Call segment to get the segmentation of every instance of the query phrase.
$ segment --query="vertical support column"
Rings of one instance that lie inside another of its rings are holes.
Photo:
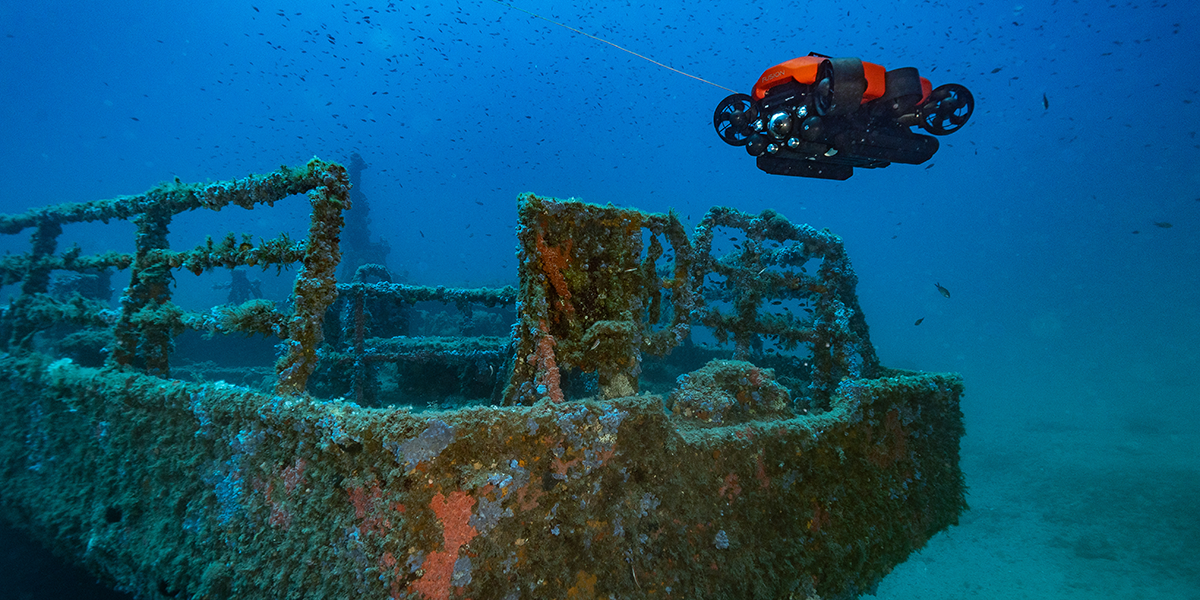
[[[748,326],[758,322],[759,308],[763,301],[763,284],[756,273],[761,274],[768,265],[762,264],[762,254],[759,241],[753,238],[751,232],[747,230],[747,239],[743,242],[741,251],[736,253],[738,268],[730,270],[726,276],[733,284],[735,319],[747,326],[734,331],[734,360],[749,361],[751,357],[751,347],[758,338],[758,333]]]
[[[61,224],[50,215],[43,212],[40,216],[34,232],[31,237],[31,249],[21,290],[22,294],[14,300],[11,312],[12,334],[8,344],[14,348],[29,349],[38,327],[36,322],[28,318],[28,313],[36,302],[38,295],[47,294],[52,262],[49,258],[55,253],[57,246],[57,238],[62,232]]]
[[[339,165],[315,160],[308,164],[309,176],[319,178],[321,185],[308,192],[312,211],[305,255],[293,289],[294,302],[293,314],[288,324],[288,338],[285,343],[284,356],[275,364],[279,379],[276,389],[280,394],[298,394],[304,391],[309,377],[316,368],[318,347],[323,339],[323,321],[325,312],[337,297],[336,270],[340,262],[339,237],[344,223],[342,211],[349,207],[349,182],[345,169]]]
[[[44,293],[48,291],[49,276],[51,271],[49,258],[57,249],[57,238],[62,232],[62,227],[60,223],[49,215],[43,215],[43,218],[39,221],[31,238],[31,252],[28,270],[22,285],[22,295],[28,295]]]
[[[356,403],[363,404],[365,400],[364,382],[367,374],[368,366],[364,358],[365,352],[365,337],[366,331],[365,314],[365,290],[366,284],[360,282],[354,286],[353,297],[349,299],[349,303],[353,307],[351,312],[353,321],[353,355],[355,360],[353,367],[353,391]]]
[[[625,286],[606,284],[602,287],[616,289],[624,288],[624,297],[615,298],[608,319],[596,321],[585,329],[581,340],[584,354],[580,363],[595,370],[601,398],[608,399],[636,395],[638,391],[645,331],[645,319],[647,294],[642,281],[653,276],[653,266],[646,276],[646,266],[636,263],[642,252],[642,232],[640,217],[636,226],[612,227],[605,238],[622,250],[618,258],[622,264],[618,271],[630,279]],[[637,265],[626,267],[625,263]]]
[[[146,211],[133,219],[137,228],[135,257],[129,286],[120,299],[121,309],[120,316],[112,331],[116,341],[108,363],[142,368],[148,373],[164,377],[169,375],[169,357],[173,347],[173,337],[184,330],[181,320],[182,311],[171,302],[171,267],[166,261],[150,259],[151,251],[169,249],[168,227],[174,216],[162,203],[148,204]]]

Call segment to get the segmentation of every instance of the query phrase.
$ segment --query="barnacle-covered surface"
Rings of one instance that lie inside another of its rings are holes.
[[[146,598],[849,598],[866,591],[935,533],[957,522],[966,494],[958,464],[961,380],[953,375],[897,372],[878,365],[854,291],[855,277],[838,238],[768,212],[756,216],[718,207],[688,236],[676,216],[523,195],[519,200],[520,283],[516,289],[423,287],[391,282],[382,266],[361,266],[351,282],[334,282],[346,181],[339,166],[315,160],[305,167],[227,183],[167,185],[142,196],[0,217],[5,234],[34,228],[31,251],[0,263],[0,278],[23,289],[0,319],[6,348],[0,367],[0,511],[62,555],[80,562],[111,584]],[[184,210],[268,204],[306,191],[314,207],[307,239],[252,242],[231,233],[185,253],[165,248],[168,216]],[[173,340],[183,331],[269,335],[283,342],[267,385],[185,382],[177,377],[203,369],[173,363]],[[302,263],[290,307],[259,298],[190,313],[172,303],[167,283],[175,272]],[[64,223],[112,218],[138,223],[136,255],[57,253],[55,240]],[[83,278],[110,268],[132,268],[134,277],[115,311],[85,294],[52,290],[51,271],[78,271]],[[427,411],[396,406],[392,379],[450,399]],[[715,253],[715,232],[737,231],[734,252]],[[77,351],[103,342],[113,349],[105,355]],[[501,323],[506,308],[515,308],[515,324]],[[692,342],[706,334],[718,348]]]

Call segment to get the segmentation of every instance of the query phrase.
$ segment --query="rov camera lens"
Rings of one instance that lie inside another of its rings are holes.
[[[785,138],[790,135],[792,128],[792,118],[785,112],[774,113],[770,118],[768,128],[773,135],[780,138]]]

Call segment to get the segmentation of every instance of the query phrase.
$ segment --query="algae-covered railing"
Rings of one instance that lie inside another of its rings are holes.
[[[844,377],[872,377],[879,367],[855,293],[856,278],[837,235],[793,224],[773,210],[754,216],[726,207],[714,207],[703,218],[690,241],[677,216],[615,207],[546,199],[527,194],[519,198],[520,284],[522,302],[516,329],[516,358],[506,400],[563,399],[559,373],[567,367],[597,373],[600,396],[618,397],[636,394],[643,355],[665,356],[688,339],[693,323],[711,328],[718,342],[734,341],[733,359],[748,359],[752,342],[767,338],[789,352],[802,345],[811,356],[809,393],[817,406],[827,405],[831,392]],[[713,252],[713,234],[717,228],[740,231],[740,247],[720,257]],[[768,313],[762,307],[783,300],[798,301],[808,307],[808,314]],[[810,275],[803,266],[810,261],[821,262],[818,271]],[[672,260],[662,260],[669,250]]]
[[[114,342],[108,362],[114,366],[134,366],[162,376],[168,375],[173,338],[186,329],[271,334],[287,339],[287,348],[277,364],[280,392],[301,392],[317,363],[317,348],[322,340],[322,315],[336,297],[335,274],[340,258],[338,246],[343,210],[348,207],[348,180],[342,166],[314,159],[301,169],[282,167],[274,173],[227,182],[201,184],[167,183],[138,196],[34,209],[17,216],[0,216],[0,233],[13,234],[33,228],[31,252],[8,259],[0,268],[0,281],[6,284],[22,281],[22,289],[5,316],[11,348],[29,349],[35,333],[63,321],[93,326],[111,319]],[[192,251],[170,251],[166,235],[174,215],[198,209],[218,211],[232,204],[245,209],[274,203],[295,194],[307,194],[313,208],[307,239],[292,242],[285,234],[257,245],[230,233],[214,244],[212,237]],[[267,301],[251,301],[237,307],[222,307],[209,314],[188,314],[171,302],[173,270],[187,270],[198,275],[220,267],[288,265],[298,262],[302,265],[296,277],[292,311],[285,315]],[[119,311],[113,316],[105,307],[78,296],[65,303],[47,294],[51,270],[90,272],[112,268],[132,268],[130,283],[121,298]],[[81,256],[77,246],[55,255],[63,224],[118,220],[131,220],[137,228],[134,255],[111,252],[96,256]]]
[[[365,265],[357,269],[353,283],[338,284],[340,311],[329,315],[336,326],[337,336],[331,340],[322,357],[324,366],[331,370],[342,369],[350,373],[349,396],[362,405],[376,405],[379,382],[375,375],[380,364],[405,362],[438,363],[464,369],[473,368],[480,373],[487,372],[490,380],[498,381],[496,367],[504,364],[511,349],[508,337],[474,335],[474,306],[489,308],[514,305],[517,299],[516,288],[455,288],[406,285],[389,281],[390,275],[381,265]],[[463,335],[457,337],[388,335],[389,331],[376,331],[389,313],[421,302],[437,302],[455,307],[461,319],[458,329]],[[383,281],[365,282],[369,275]]]
[[[39,208],[20,215],[0,215],[0,234],[17,234],[33,228],[30,252],[7,257],[0,265],[0,286],[21,282],[21,290],[0,319],[0,344],[19,352],[33,348],[36,334],[64,323],[109,331],[107,366],[130,367],[162,377],[171,376],[171,358],[175,338],[189,330],[210,334],[262,335],[283,340],[283,351],[275,365],[278,393],[302,393],[320,363],[328,370],[349,367],[353,384],[340,392],[361,403],[372,400],[370,375],[378,362],[410,360],[454,361],[455,357],[489,355],[497,365],[507,344],[497,339],[475,340],[482,346],[472,352],[463,341],[448,347],[436,340],[367,339],[371,317],[364,309],[371,300],[395,304],[437,301],[456,306],[469,319],[471,305],[504,306],[516,302],[516,289],[460,289],[403,285],[385,281],[366,283],[363,276],[387,277],[387,270],[377,265],[363,265],[352,282],[339,284],[334,278],[340,261],[339,240],[343,224],[342,211],[349,209],[349,182],[342,166],[314,159],[300,169],[282,167],[276,172],[226,182],[191,184],[175,180],[137,196]],[[171,251],[166,238],[174,216],[192,210],[219,211],[232,205],[248,210],[306,193],[312,207],[307,237],[295,241],[285,233],[255,244],[250,236],[231,232],[186,251]],[[187,312],[171,301],[176,272],[189,272],[197,276],[220,269],[286,267],[301,264],[293,284],[290,308],[265,299],[215,306],[206,312]],[[136,225],[135,253],[108,252],[84,257],[77,245],[56,254],[64,224],[126,220]],[[99,300],[78,294],[63,298],[49,293],[52,271],[110,275],[112,269],[131,269],[130,281],[115,312]],[[326,341],[325,321],[339,296],[345,313],[333,315],[347,329],[334,331],[335,339]]]
[[[418,287],[394,282],[382,265],[363,265],[352,282],[337,284],[338,246],[349,185],[342,167],[315,159],[303,167],[227,182],[203,184],[168,183],[136,197],[42,208],[18,216],[0,216],[0,234],[34,229],[29,253],[8,258],[0,267],[2,283],[22,282],[21,292],[3,317],[8,346],[29,350],[35,333],[61,322],[111,329],[113,340],[106,363],[168,377],[174,338],[189,329],[212,334],[258,334],[283,339],[283,353],[276,364],[277,392],[302,393],[319,365],[330,393],[373,405],[377,399],[378,365],[406,361],[460,363],[493,381],[490,400],[529,405],[543,398],[563,401],[562,380],[568,372],[593,375],[599,396],[613,398],[638,393],[643,357],[664,357],[689,340],[693,325],[708,327],[719,343],[734,342],[731,358],[749,359],[752,345],[771,339],[783,352],[801,349],[809,355],[806,394],[813,406],[827,406],[832,390],[843,377],[871,376],[878,365],[854,291],[856,279],[837,236],[793,223],[771,210],[755,216],[720,206],[709,211],[690,238],[676,215],[522,195],[518,200],[519,289]],[[171,251],[166,235],[173,216],[189,210],[220,210],[231,205],[249,209],[305,192],[313,206],[307,238],[293,241],[285,234],[254,244],[249,236],[228,233],[188,251]],[[216,307],[205,313],[187,313],[171,301],[175,271],[201,274],[221,268],[286,266],[298,262],[302,265],[295,279],[290,311],[262,298]],[[456,307],[467,325],[455,339],[379,334],[371,330],[382,321],[385,305],[410,305],[431,300]],[[137,225],[136,252],[82,256],[77,246],[55,254],[63,224],[124,219]],[[133,269],[117,312],[84,297],[56,298],[47,293],[51,271],[97,272],[116,267]],[[472,307],[517,306],[516,324],[510,337],[470,335]],[[714,253],[713,232],[722,227],[744,238],[734,252]],[[802,302],[809,314],[768,312],[763,308],[783,300]],[[810,260],[821,263],[815,273],[804,270]]]

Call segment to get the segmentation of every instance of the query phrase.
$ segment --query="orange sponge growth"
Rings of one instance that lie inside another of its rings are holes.
[[[542,267],[561,303],[564,311],[573,313],[573,307],[570,301],[572,295],[563,273],[567,268],[574,240],[569,240],[562,246],[551,247],[547,243],[543,234],[539,232],[536,238],[536,244],[542,263]]]
[[[429,504],[443,527],[444,548],[440,551],[431,552],[426,558],[422,565],[424,573],[411,587],[429,600],[449,600],[455,563],[460,549],[478,534],[477,530],[469,524],[472,508],[476,500],[462,490],[456,490],[447,497],[438,491]]]
[[[563,396],[561,388],[560,372],[556,362],[554,349],[555,343],[554,338],[548,334],[543,334],[538,341],[536,354],[534,358],[536,376],[535,385],[539,395],[548,397],[554,402],[563,402]],[[545,325],[543,321],[542,326],[545,332]]]

